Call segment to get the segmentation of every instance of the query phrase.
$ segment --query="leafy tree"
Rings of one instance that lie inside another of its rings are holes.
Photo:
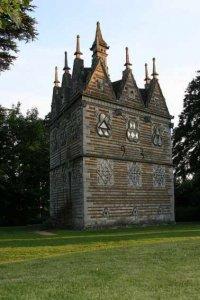
[[[0,188],[1,201],[0,204],[0,223],[10,225],[26,224],[32,222],[48,211],[49,188],[49,135],[45,120],[39,119],[37,109],[31,109],[24,117],[20,111],[20,104],[10,110],[0,107]]]
[[[34,18],[30,15],[34,10],[35,6],[31,4],[33,0],[1,0],[0,3],[0,71],[8,70],[10,66],[16,58],[15,54],[19,51],[17,44],[17,41],[23,41],[27,42],[31,41],[35,39],[37,35],[36,28],[35,29],[36,22]]]
[[[198,71],[195,79],[190,82],[186,91],[184,101],[183,110],[180,116],[178,127],[174,129],[173,140],[173,159],[175,167],[175,172],[176,178],[182,181],[191,178],[198,180],[200,176],[200,71]]]
[[[196,76],[189,84],[184,97],[183,110],[179,118],[179,124],[175,129],[173,135],[173,161],[175,169],[175,200],[178,219],[182,221],[185,220],[200,220],[200,71],[198,71]]]

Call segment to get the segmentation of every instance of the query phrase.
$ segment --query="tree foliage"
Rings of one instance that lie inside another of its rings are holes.
[[[173,136],[173,157],[175,168],[175,172],[176,178],[183,181],[192,177],[196,180],[198,180],[200,175],[200,70],[197,74],[196,78],[192,80],[189,84],[185,95],[183,109],[179,119],[179,123],[177,128],[175,128]]]
[[[173,161],[175,169],[175,195],[176,207],[177,211],[181,207],[186,207],[185,212],[188,215],[190,209],[191,213],[190,220],[200,220],[200,71],[198,71],[196,76],[189,84],[185,94],[183,105],[183,110],[179,118],[179,124],[175,129],[173,135]],[[184,221],[183,214],[180,219]],[[190,218],[185,215],[186,219]]]
[[[37,37],[36,26],[35,28],[36,23],[35,19],[30,15],[34,10],[34,5],[31,4],[33,0],[1,0],[0,5],[0,71],[8,70],[10,66],[16,58],[16,54],[19,50],[17,44],[18,41],[23,41],[28,42],[33,40]]]
[[[9,110],[0,107],[0,193],[1,197],[0,208],[0,223],[9,225],[16,224],[26,224],[36,219],[48,209],[49,189],[49,143],[48,130],[46,125],[47,121],[39,119],[37,109],[33,109],[27,112],[25,117],[20,111],[20,104]]]

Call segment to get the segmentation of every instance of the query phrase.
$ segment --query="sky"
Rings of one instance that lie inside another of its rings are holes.
[[[81,49],[86,68],[91,65],[91,53],[89,49],[93,43],[97,21],[100,21],[103,37],[110,47],[108,51],[108,64],[110,76],[112,81],[121,79],[125,61],[125,47],[129,46],[130,57],[133,73],[139,87],[144,87],[144,64],[148,62],[150,75],[152,71],[152,57],[156,57],[157,72],[159,73],[159,81],[170,112],[174,117],[175,126],[178,121],[178,116],[182,110],[184,93],[188,84],[196,75],[196,71],[200,69],[200,40],[199,36],[200,0],[194,0],[117,0],[78,0],[74,1],[58,0],[34,0],[33,3],[37,6],[34,15],[37,21],[38,38],[35,42],[26,44],[20,42],[18,58],[10,70],[0,74],[0,104],[8,108],[20,101],[22,105],[23,112],[34,107],[38,108],[41,117],[45,116],[50,110],[54,77],[54,67],[58,66],[60,80],[63,72],[64,51],[68,52],[69,65],[72,69],[74,56],[76,35],[80,34]]]

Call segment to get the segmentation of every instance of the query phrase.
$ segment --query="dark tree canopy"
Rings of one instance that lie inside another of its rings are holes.
[[[30,15],[34,10],[34,5],[31,4],[33,0],[25,0],[21,1],[17,0],[2,0],[0,4],[0,72],[8,70],[10,66],[16,58],[16,54],[19,50],[16,42],[23,41],[28,42],[33,40],[37,37],[36,27],[36,23],[35,19]]]
[[[0,224],[11,225],[26,224],[35,220],[42,214],[48,211],[49,187],[49,139],[48,126],[46,126],[47,120],[39,119],[37,109],[33,109],[27,112],[25,116],[20,112],[20,104],[10,110],[0,107],[0,193],[1,197],[0,206]]]
[[[185,94],[183,110],[180,116],[178,126],[175,128],[173,136],[173,160],[175,171],[175,196],[176,216],[176,220],[181,221],[200,221],[200,72],[198,71],[196,77],[189,84]]]
[[[196,179],[199,178],[200,172],[200,71],[198,71],[196,78],[192,80],[189,84],[185,94],[183,110],[180,116],[178,127],[174,129],[173,140],[173,159],[175,167],[175,174],[177,179],[181,179],[183,181],[192,177]]]

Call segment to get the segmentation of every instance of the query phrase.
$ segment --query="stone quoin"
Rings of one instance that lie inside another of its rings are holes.
[[[85,67],[80,48],[80,37],[77,35],[75,58],[71,74],[67,59],[66,51],[64,69],[61,86],[58,77],[58,71],[56,66],[51,113],[50,134],[50,211],[52,220],[55,224],[73,228],[92,228],[104,226],[123,225],[145,223],[165,223],[174,221],[174,200],[173,177],[171,134],[172,120],[159,84],[156,68],[155,58],[153,58],[153,66],[152,79],[148,74],[148,67],[145,63],[145,83],[144,88],[138,88],[131,67],[128,48],[125,49],[125,67],[120,80],[111,83],[107,63],[107,52],[109,48],[102,36],[99,22],[97,22],[95,38],[91,48],[92,54],[92,60],[91,67]]]

